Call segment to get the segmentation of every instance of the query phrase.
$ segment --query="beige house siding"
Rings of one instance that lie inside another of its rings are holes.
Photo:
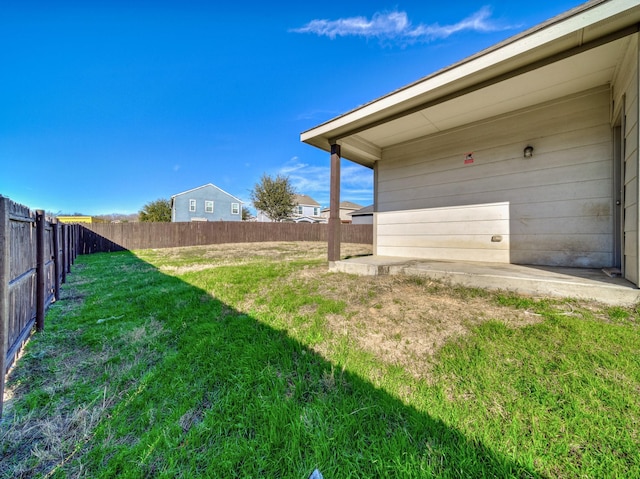
[[[638,150],[638,70],[639,60],[638,35],[633,35],[631,39],[620,70],[616,76],[613,86],[613,103],[615,107],[612,117],[612,123],[621,125],[623,138],[621,151],[622,159],[622,191],[621,198],[623,209],[623,249],[622,266],[625,278],[638,285],[639,276],[638,237],[639,212],[638,207],[638,163],[639,159]]]
[[[352,218],[350,214],[351,213],[358,210],[350,208],[340,208],[339,211],[339,217],[342,222],[352,222]],[[328,220],[330,216],[330,212],[329,209],[326,209],[322,211],[320,216]]]
[[[526,264],[596,267],[611,266],[613,261],[612,140],[610,120],[611,89],[606,86],[547,103],[386,149],[377,165],[378,188],[376,198],[376,254],[459,260],[507,262]],[[534,156],[529,159],[523,158],[523,148],[528,145],[534,146]]]

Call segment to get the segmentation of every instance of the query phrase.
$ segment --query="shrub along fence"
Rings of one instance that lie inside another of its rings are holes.
[[[0,398],[4,395],[5,375],[35,326],[38,331],[44,329],[45,309],[59,297],[61,283],[65,282],[66,277],[76,256],[79,226],[62,224],[53,219],[46,218],[43,210],[32,211],[27,207],[0,196]],[[0,399],[0,417],[2,413],[2,400]]]
[[[328,241],[328,224],[292,223],[224,222],[192,222],[190,223],[145,223],[89,224],[83,225],[80,231],[80,254],[124,250],[192,246],[213,244],[280,241]],[[373,244],[373,225],[364,225],[342,224],[341,229],[341,242],[348,243]]]

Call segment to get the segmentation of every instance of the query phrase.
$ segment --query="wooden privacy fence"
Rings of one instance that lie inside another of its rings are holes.
[[[46,307],[59,298],[61,283],[64,283],[77,254],[85,254],[123,250],[188,246],[228,243],[282,241],[328,241],[328,224],[229,222],[92,224],[86,225],[60,223],[55,219],[46,218],[43,210],[33,211],[0,195],[0,398],[3,398],[6,374],[34,327],[39,331],[43,330]],[[341,229],[341,242],[371,244],[373,239],[373,225],[342,224]],[[0,399],[0,418],[2,414],[2,399]]]
[[[141,223],[95,224],[82,225],[79,234],[79,254],[124,250],[192,246],[213,244],[278,241],[328,241],[328,224],[292,223],[226,222],[193,222],[191,223]],[[348,243],[373,244],[373,225],[341,224],[341,242]]]
[[[65,225],[46,218],[43,210],[32,211],[27,207],[0,196],[0,398],[3,398],[6,372],[15,360],[17,354],[35,326],[38,331],[44,328],[45,309],[54,301],[59,298],[60,286],[65,280],[77,253],[78,225]],[[0,399],[0,417],[2,414],[2,399]]]

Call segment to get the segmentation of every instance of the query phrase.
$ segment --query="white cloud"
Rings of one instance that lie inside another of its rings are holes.
[[[375,13],[370,20],[365,17],[354,17],[335,20],[318,19],[310,21],[306,26],[291,30],[297,33],[312,33],[322,36],[327,36],[332,39],[338,36],[362,36],[366,37],[377,36],[390,36],[401,35],[406,30],[409,23],[405,12],[392,12],[388,13]]]
[[[373,171],[358,165],[350,165],[341,167],[341,182],[345,185],[354,188],[366,189],[368,191],[372,191],[373,187]]]
[[[489,7],[484,7],[472,15],[454,24],[448,25],[440,25],[436,23],[428,25],[424,24],[413,25],[404,11],[395,11],[384,13],[377,12],[370,18],[360,16],[334,20],[320,19],[313,20],[302,27],[290,30],[297,33],[309,33],[334,39],[339,36],[355,36],[412,42],[420,41],[425,42],[441,38],[446,38],[455,33],[466,30],[484,33],[510,29],[515,27],[503,25],[491,18],[492,12]]]
[[[317,201],[324,207],[329,206],[330,186],[330,167],[310,165],[302,162],[298,157],[294,157],[281,168],[278,173],[289,177],[292,185],[297,193],[309,195]],[[358,165],[347,165],[342,165],[341,172],[341,200],[355,202],[366,206],[372,202],[373,190],[373,175],[372,170]]]
[[[296,192],[309,195],[313,197],[314,193],[328,191],[329,185],[330,169],[327,167],[317,166],[313,166],[303,163],[295,156],[279,170],[279,174],[288,176]]]

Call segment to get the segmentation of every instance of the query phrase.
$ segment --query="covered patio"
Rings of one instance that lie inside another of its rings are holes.
[[[427,260],[420,258],[404,258],[372,255],[352,258],[334,262],[330,266],[330,271],[362,275],[407,275],[437,279],[449,284],[477,288],[509,291],[531,296],[545,296],[571,298],[597,301],[608,305],[631,306],[640,301],[640,292],[634,284],[622,278],[618,274],[597,269],[517,265],[513,264],[473,262]]]
[[[300,140],[330,153],[331,175],[331,206],[328,257],[332,270],[364,274],[424,274],[471,286],[509,289],[525,293],[597,299],[610,304],[631,304],[637,302],[640,279],[640,189],[639,122],[640,4],[630,0],[593,0],[442,70],[302,133]],[[374,169],[374,256],[340,261],[340,163],[343,158]]]

